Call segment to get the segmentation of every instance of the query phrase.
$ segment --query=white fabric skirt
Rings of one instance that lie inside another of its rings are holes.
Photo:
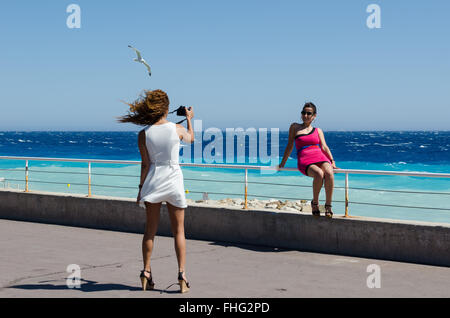
[[[144,202],[156,203],[167,202],[179,208],[185,208],[187,207],[185,195],[184,183],[182,171],[178,164],[160,165],[152,163],[148,174],[143,184],[141,191],[140,207],[146,208]]]

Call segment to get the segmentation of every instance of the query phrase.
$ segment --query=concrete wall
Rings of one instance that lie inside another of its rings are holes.
[[[450,225],[362,218],[350,218],[336,217],[332,219],[321,217],[317,219],[309,215],[288,212],[264,211],[244,211],[240,209],[224,208],[215,208],[205,205],[198,204],[187,208],[185,218],[186,238],[256,245],[325,253],[446,266],[450,266]],[[145,228],[145,210],[136,205],[132,199],[102,197],[88,198],[81,196],[44,193],[26,193],[15,191],[0,191],[0,218],[6,219],[48,223],[138,233],[143,233]],[[166,208],[163,204],[158,235],[171,235],[170,224]]]

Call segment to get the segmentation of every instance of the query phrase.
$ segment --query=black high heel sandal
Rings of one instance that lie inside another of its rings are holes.
[[[320,212],[318,203],[312,200],[311,199],[312,214],[313,216],[318,217],[320,216]]]
[[[333,213],[331,209],[332,207],[332,205],[327,205],[326,203],[325,208],[326,210],[325,215],[326,217],[331,218],[333,217]]]
[[[178,279],[180,287],[180,291],[181,293],[185,293],[189,291],[190,287],[189,281],[188,283],[183,277],[184,272],[179,272],[178,275]]]
[[[148,287],[149,290],[153,290],[155,284],[154,284],[151,271],[143,270],[142,269],[140,276],[141,281],[142,285],[142,290],[145,291],[146,291]],[[149,273],[150,275],[150,277],[145,276],[145,272]]]

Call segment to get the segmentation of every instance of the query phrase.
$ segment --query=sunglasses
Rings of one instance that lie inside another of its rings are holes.
[[[314,114],[311,112],[302,111],[301,114],[304,115],[309,115],[310,116]]]

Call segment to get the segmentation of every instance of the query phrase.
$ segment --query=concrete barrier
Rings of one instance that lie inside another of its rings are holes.
[[[444,266],[450,266],[450,224],[442,224],[367,218],[349,218],[337,217],[330,219],[323,217],[315,218],[308,214],[259,210],[244,211],[240,209],[213,207],[203,204],[194,204],[186,209],[185,219],[186,237],[192,239],[218,241],[242,244],[248,244],[288,249],[380,259]],[[18,191],[0,190],[0,218],[92,228],[138,233],[143,233],[145,229],[145,210],[136,205],[135,200],[131,199],[104,197],[87,198],[80,195],[70,195],[38,192],[26,193]],[[165,204],[163,204],[158,235],[171,236],[170,222]]]

